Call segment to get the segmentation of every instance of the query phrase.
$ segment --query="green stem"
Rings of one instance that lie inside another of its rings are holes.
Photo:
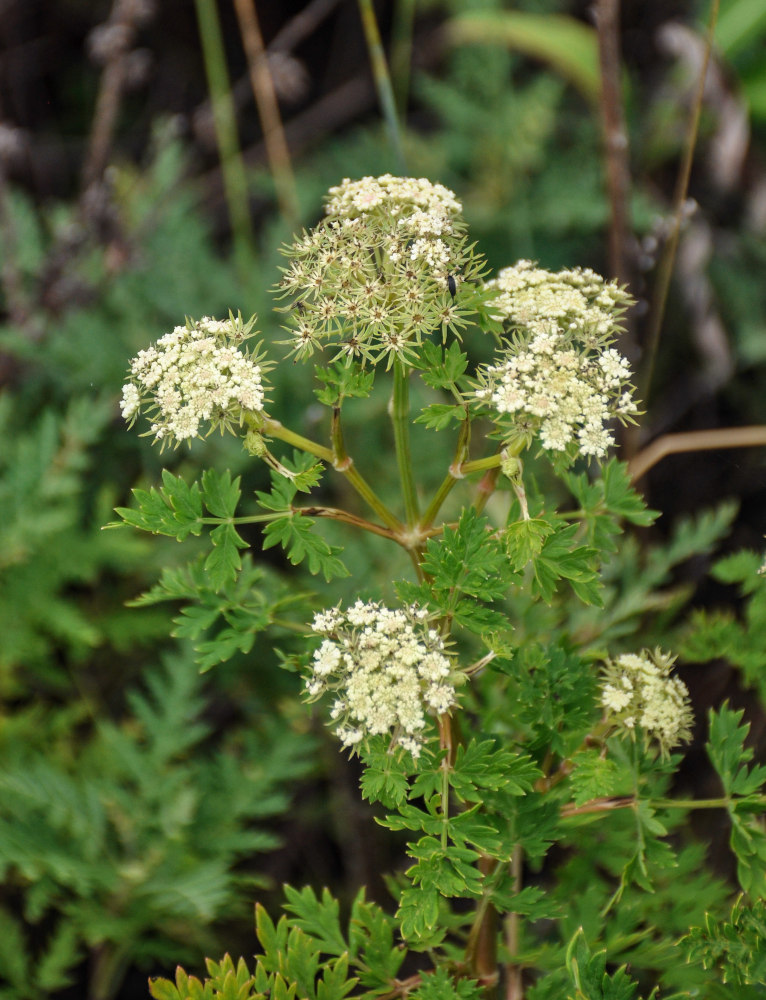
[[[394,534],[398,535],[402,533],[403,527],[401,523],[358,472],[353,464],[341,472],[357,493],[380,518],[383,522]]]
[[[295,432],[286,427],[279,421],[268,416],[262,419],[258,418],[247,420],[249,426],[262,432],[265,436],[272,437],[290,444],[303,451],[313,455],[330,465],[334,465],[334,455],[330,449]]]
[[[296,633],[304,635],[314,635],[313,629],[304,623],[300,623],[275,617],[271,617],[269,621],[272,626],[281,628]]]
[[[668,800],[664,799],[655,800],[653,804],[659,809],[687,809],[691,810],[706,809],[727,809],[732,805],[732,801],[724,796],[720,798],[695,800],[691,799]],[[762,806],[766,806],[766,794],[761,796],[753,797],[748,796],[748,803],[757,802]]]
[[[340,521],[389,539],[399,541],[391,529],[378,525],[354,514],[341,509],[321,506],[309,506],[307,507],[292,507],[291,512],[300,516],[317,517]],[[225,519],[227,523],[235,525],[242,524],[260,523],[280,518],[285,516],[285,510],[271,513],[258,515],[252,515]],[[199,518],[200,523],[207,524],[219,524],[225,521],[221,518]]]
[[[446,476],[437,490],[420,521],[420,526],[423,531],[431,527],[438,513],[447,497],[458,480],[464,478],[463,466],[463,460],[467,454],[470,436],[470,422],[467,418],[461,426],[454,458]]]
[[[400,532],[403,524],[387,507],[362,475],[355,470],[353,459],[345,455],[344,466],[339,467],[335,464],[337,456],[334,451],[291,430],[269,416],[262,424],[263,432],[313,455],[337,469],[349,482],[364,501],[378,516],[384,524],[394,532]]]
[[[391,33],[391,69],[398,113],[401,119],[405,119],[408,99],[412,57],[412,42],[416,0],[397,0],[394,9]]]
[[[198,26],[220,160],[225,194],[232,229],[235,257],[241,276],[249,278],[255,250],[249,205],[247,179],[236,129],[236,116],[227,69],[223,38],[215,0],[195,0]]]
[[[247,424],[265,435],[287,442],[336,468],[336,455],[334,451],[291,430],[272,418],[250,418],[246,417]],[[380,518],[393,533],[402,533],[403,526],[354,467],[353,460],[348,457],[349,466],[337,469],[348,481],[357,493]]]
[[[505,446],[499,453],[463,463],[461,455],[467,452],[468,432],[461,429],[461,436],[458,441],[455,458],[448,472],[428,506],[420,523],[421,529],[426,530],[431,527],[442,505],[456,483],[466,476],[476,472],[498,470],[504,463],[520,454],[526,443],[523,439],[518,439]],[[494,488],[496,475],[489,480],[485,476],[480,485],[480,494],[475,504],[477,511],[481,512]]]
[[[452,717],[447,713],[440,715],[438,721],[441,747],[445,752],[441,763],[442,777],[441,806],[442,817],[441,846],[446,850],[448,843],[449,802],[449,774],[453,767],[457,748],[457,742]]]
[[[469,475],[476,472],[494,468],[499,468],[503,461],[502,451],[496,454],[464,463],[460,470],[463,476]]]
[[[376,19],[372,0],[358,0],[358,4],[378,97],[391,144],[397,160],[399,172],[403,175],[407,174],[394,95],[389,72]]]
[[[334,457],[333,464],[335,468],[342,471],[351,465],[352,461],[347,452],[345,446],[341,422],[341,411],[340,406],[334,406],[331,421],[331,439],[332,449]]]
[[[407,527],[412,528],[418,523],[418,506],[412,467],[409,432],[409,394],[408,373],[403,363],[397,358],[394,364],[394,383],[392,405],[392,417],[397,461],[404,503]]]

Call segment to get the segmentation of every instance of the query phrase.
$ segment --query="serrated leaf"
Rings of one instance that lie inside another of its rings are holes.
[[[211,588],[217,593],[227,583],[235,580],[242,566],[239,550],[248,547],[246,542],[240,537],[233,525],[229,524],[220,524],[213,529],[209,535],[214,546],[205,561],[205,571],[208,576]]]
[[[424,407],[420,413],[413,421],[417,424],[423,424],[429,429],[442,430],[454,423],[462,423],[465,419],[465,407],[453,404],[434,403]]]
[[[539,518],[528,518],[507,525],[504,535],[506,551],[512,567],[515,571],[520,572],[530,562],[537,558],[542,551],[545,541],[554,531],[553,525]]]
[[[286,917],[281,917],[276,926],[265,908],[258,902],[255,909],[256,917],[256,934],[263,950],[263,954],[259,958],[266,970],[270,972],[277,972],[280,968],[280,955],[286,949],[288,934],[288,926]]]
[[[188,995],[186,991],[182,993],[176,985],[166,979],[157,977],[149,979],[149,991],[154,1000],[185,1000]]]
[[[402,893],[397,914],[402,937],[414,946],[416,944],[422,947],[434,946],[447,932],[438,926],[439,918],[439,894],[436,890],[419,888],[413,889],[405,889]]]
[[[422,563],[423,571],[432,579],[431,586],[434,597],[445,613],[454,615],[462,598],[467,596],[490,602],[500,598],[506,593],[510,580],[508,563],[504,551],[490,532],[487,520],[470,508],[463,511],[456,528],[446,527],[441,538],[428,540]]]
[[[241,494],[239,476],[232,481],[231,474],[228,470],[220,474],[211,469],[204,471],[201,478],[202,486],[202,498],[205,505],[212,515],[221,518],[231,518],[235,515]]]
[[[340,956],[348,951],[348,945],[341,930],[339,915],[339,903],[325,887],[319,900],[311,887],[305,887],[300,891],[286,884],[284,890],[286,901],[283,908],[294,915],[289,923],[300,928],[312,937],[323,952],[330,955]]]
[[[567,580],[579,599],[588,604],[600,604],[601,600],[597,561],[598,551],[590,546],[578,545],[576,538],[578,528],[576,524],[557,526],[541,521],[534,522],[530,521],[520,528],[518,524],[510,525],[506,530],[505,536],[510,547],[509,556],[514,567],[523,565],[522,560],[526,557],[532,570],[532,593],[551,604],[560,580]]]
[[[364,369],[358,364],[350,361],[343,364],[336,364],[332,367],[324,368],[317,366],[315,370],[316,377],[323,383],[324,388],[315,390],[315,394],[320,402],[328,406],[340,406],[344,398],[350,397],[363,398],[367,397],[372,390],[374,379],[374,369]]]
[[[63,918],[47,942],[45,951],[37,963],[36,974],[38,989],[54,992],[72,984],[73,976],[72,971],[80,959],[80,938],[76,925]]]
[[[365,766],[360,782],[362,797],[372,802],[378,801],[388,808],[394,808],[406,799],[409,788],[408,777],[397,756],[386,751],[373,751],[368,750],[361,753]]]
[[[606,971],[606,951],[602,949],[592,954],[586,942],[583,928],[579,929],[569,943],[566,954],[566,963],[568,972],[576,990],[567,995],[572,1000],[634,1000],[638,985],[629,978],[625,967],[620,968],[611,976]]]
[[[717,711],[711,710],[709,714],[709,738],[706,744],[706,750],[711,761],[721,780],[727,796],[733,795],[735,786],[739,781],[740,788],[747,785],[747,774],[746,763],[752,759],[753,751],[744,745],[750,728],[747,724],[741,725],[744,710],[734,711],[725,704]]]
[[[620,774],[616,764],[609,758],[592,749],[578,751],[572,758],[573,770],[569,779],[572,789],[572,800],[577,807],[593,799],[612,795],[615,791]]]
[[[480,802],[486,790],[504,790],[514,795],[522,795],[531,790],[540,773],[530,758],[496,746],[492,740],[478,742],[472,739],[468,745],[459,747],[453,767],[448,773],[449,781],[457,796],[464,801]]]
[[[296,511],[289,516],[269,522],[264,531],[263,549],[267,549],[278,544],[283,547],[290,562],[295,566],[307,559],[309,571],[314,575],[321,573],[327,582],[334,578],[350,576],[349,571],[337,555],[342,549],[328,544],[325,540],[312,532],[313,520]]]

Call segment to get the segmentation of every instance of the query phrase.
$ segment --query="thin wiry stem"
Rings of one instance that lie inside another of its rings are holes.
[[[236,128],[234,103],[232,99],[221,28],[215,0],[195,0],[198,25],[218,147],[225,195],[233,234],[235,255],[242,277],[247,274],[254,255],[254,241],[248,201],[247,181]]]
[[[396,158],[399,170],[402,175],[407,174],[394,95],[389,72],[376,19],[372,0],[358,0],[359,9],[369,56],[379,100],[390,142]]]
[[[289,151],[281,119],[277,98],[260,27],[254,0],[233,0],[236,11],[248,64],[250,80],[261,123],[267,155],[282,216],[293,229],[297,229],[299,216],[297,190]]]
[[[128,76],[130,50],[140,23],[148,15],[141,5],[124,3],[120,0],[115,0],[108,18],[103,27],[115,40],[110,46],[101,77],[82,175],[82,186],[84,191],[100,179],[107,164],[121,104]]]
[[[628,245],[630,237],[630,218],[629,207],[630,177],[628,153],[628,142],[621,97],[619,30],[619,0],[597,0],[595,10],[601,77],[600,103],[604,135],[606,176],[611,215],[609,234],[609,264],[611,275],[622,285],[630,285],[631,275],[628,260]]]
[[[409,94],[412,54],[412,45],[416,0],[397,0],[393,15],[391,51],[391,73],[397,108],[400,119],[405,119]]]
[[[323,506],[291,506],[291,512],[299,516],[316,517],[339,521],[391,540],[398,541],[394,532],[387,528],[383,527],[342,509]],[[240,517],[231,518],[228,523],[237,524],[248,524],[268,522],[285,516],[285,511],[277,511],[271,513],[259,515],[247,515]],[[220,524],[221,518],[200,518],[199,523]]]
[[[687,136],[685,149],[677,180],[674,198],[673,225],[660,260],[648,324],[648,332],[642,369],[636,381],[638,398],[647,401],[652,378],[662,324],[677,250],[697,138],[707,72],[711,54],[719,7],[719,0],[712,0],[704,55]]]
[[[628,462],[628,471],[633,482],[637,482],[654,466],[669,455],[697,451],[749,447],[766,446],[766,424],[742,427],[706,430],[663,435],[653,441]]]
[[[288,52],[294,49],[305,39],[314,32],[321,23],[342,0],[311,0],[286,23],[273,38],[268,48],[270,52]]]

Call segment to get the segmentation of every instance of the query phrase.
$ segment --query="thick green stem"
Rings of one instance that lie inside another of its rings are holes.
[[[420,522],[421,529],[426,530],[431,527],[438,513],[447,497],[458,480],[464,478],[463,463],[468,451],[470,436],[470,422],[467,418],[461,426],[454,458],[447,474],[427,508]]]
[[[404,502],[406,523],[409,528],[413,529],[419,520],[418,505],[413,474],[409,432],[409,386],[407,369],[398,358],[394,364],[394,383],[392,403],[392,419],[397,461]]]
[[[227,69],[222,31],[215,0],[195,0],[198,25],[220,159],[225,197],[232,227],[235,256],[241,276],[248,279],[255,251],[248,197],[247,179],[236,127],[236,116]]]
[[[268,417],[247,422],[266,436],[282,440],[324,461],[340,471],[357,493],[380,518],[393,533],[400,533],[403,527],[401,523],[377,495],[355,468],[352,459],[346,455],[340,466],[336,464],[337,456],[336,452],[289,429],[276,420]]]
[[[496,454],[464,463],[460,470],[463,476],[469,475],[475,472],[501,467],[503,459],[503,455],[501,451]]]
[[[487,471],[490,475],[483,478],[480,484],[479,493],[474,504],[478,512],[482,510],[494,487],[498,471],[501,467],[506,466],[521,453],[527,443],[522,437],[508,444],[497,453],[484,458],[466,462],[462,459],[467,454],[469,429],[467,420],[461,429],[455,457],[445,478],[440,485],[421,519],[420,526],[422,530],[428,530],[432,525],[445,500],[458,481],[475,472]],[[519,472],[514,472],[512,476],[518,476]],[[515,490],[518,483],[514,482]]]
[[[394,95],[389,72],[378,27],[372,0],[358,0],[358,4],[378,97],[392,147],[398,163],[398,169],[402,174],[406,174],[405,160],[402,145]]]
[[[368,505],[395,534],[400,535],[403,529],[403,525],[376,494],[365,480],[357,471],[353,464],[341,472],[358,494]]]
[[[394,9],[391,33],[391,72],[398,113],[403,121],[406,117],[411,68],[413,34],[416,0],[398,0]]]
[[[331,440],[333,455],[334,455],[333,464],[335,468],[342,471],[353,463],[346,450],[342,431],[340,406],[334,406],[331,421]]]
[[[330,449],[295,432],[286,427],[275,419],[266,417],[247,420],[248,425],[261,432],[264,436],[276,438],[294,446],[300,450],[313,455],[330,465],[334,465],[334,455]]]

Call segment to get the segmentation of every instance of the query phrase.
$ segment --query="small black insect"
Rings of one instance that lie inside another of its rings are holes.
[[[447,286],[452,299],[454,299],[456,294],[457,286],[456,280],[453,274],[449,273],[447,276]]]

